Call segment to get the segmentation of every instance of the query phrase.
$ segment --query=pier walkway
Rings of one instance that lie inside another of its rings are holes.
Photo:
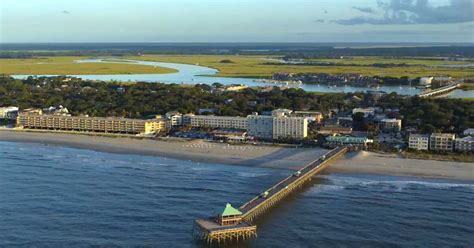
[[[225,224],[229,217],[221,215],[213,218],[196,220],[195,225],[195,236],[210,243],[214,241],[221,242],[228,240],[244,240],[249,237],[256,236],[256,225],[252,224],[256,217],[262,214],[282,200],[289,194],[311,179],[314,175],[328,167],[330,163],[343,155],[347,152],[348,148],[344,146],[340,146],[330,151],[316,160],[315,160],[276,184],[244,204],[234,211],[240,214],[231,216],[232,224]]]

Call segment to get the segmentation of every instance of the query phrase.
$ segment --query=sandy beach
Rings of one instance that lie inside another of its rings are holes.
[[[291,148],[272,146],[233,145],[201,141],[166,141],[117,137],[92,136],[60,133],[32,132],[5,130],[0,130],[0,141],[39,143],[43,144],[63,146],[82,149],[90,149],[103,152],[136,154],[143,155],[160,156],[184,160],[208,163],[216,163],[236,165],[266,167],[286,169],[297,169],[319,157],[329,150],[314,148]],[[448,162],[399,158],[395,155],[384,155],[362,151],[349,153],[342,159],[331,165],[327,172],[336,172],[370,174],[378,174],[404,176],[412,176],[466,180],[474,180],[474,163]]]

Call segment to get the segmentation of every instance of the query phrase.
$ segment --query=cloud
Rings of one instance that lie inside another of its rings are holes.
[[[369,7],[361,7],[353,6],[352,8],[364,13],[375,13],[374,9],[373,9]]]
[[[71,12],[66,10],[64,10],[60,13],[68,15],[69,14],[71,14]]]
[[[348,19],[343,19],[337,20],[334,22],[343,25],[356,25],[361,24],[384,25],[390,25],[401,24],[405,25],[410,24],[437,24],[464,23],[474,21],[474,16],[473,12],[474,8],[474,1],[470,0],[450,0],[449,4],[440,6],[434,6],[430,4],[428,0],[385,0],[377,3],[382,16],[378,15],[377,16],[374,10],[374,15],[368,17],[364,16],[360,16]],[[361,9],[366,10],[371,8],[357,7],[352,7],[363,12]]]
[[[315,21],[318,23],[325,23],[325,20],[323,19],[319,19]]]

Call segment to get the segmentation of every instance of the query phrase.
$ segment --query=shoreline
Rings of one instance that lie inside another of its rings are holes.
[[[181,160],[189,160],[195,162],[235,165],[254,167],[265,167],[281,169],[298,169],[329,151],[321,148],[290,148],[274,146],[230,145],[223,143],[206,142],[201,140],[194,141],[167,141],[121,137],[92,136],[88,135],[14,130],[0,130],[0,141],[12,142],[35,143],[98,151],[99,152],[153,156],[164,157]],[[352,152],[334,163],[328,168],[327,172],[362,174],[373,174],[397,176],[409,176],[429,178],[440,178],[458,180],[474,181],[474,163],[437,161],[401,158],[393,154],[383,154],[361,151],[356,153]]]

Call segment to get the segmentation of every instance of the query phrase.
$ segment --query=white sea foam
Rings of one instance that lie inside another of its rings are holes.
[[[190,169],[194,171],[213,171],[216,170],[208,167],[207,167],[191,167]]]
[[[240,177],[251,178],[263,176],[268,175],[267,173],[258,173],[242,172],[237,172],[237,175]]]
[[[74,155],[78,158],[90,158],[91,156],[90,155],[80,154],[78,154]]]
[[[474,188],[474,184],[466,183],[458,183],[442,182],[432,181],[410,180],[381,180],[362,178],[355,177],[333,176],[325,176],[321,178],[327,179],[334,184],[346,187],[360,186],[361,187],[374,187],[387,188],[394,187],[398,189],[396,190],[401,190],[412,187],[421,187],[441,189],[456,188]]]
[[[423,187],[440,189],[457,188],[463,187],[464,188],[474,188],[474,184],[460,183],[435,182],[425,181],[418,181],[408,180],[406,181],[402,180],[398,180],[396,181],[373,181],[362,183],[361,185],[373,186],[373,185],[377,186],[378,185],[389,185],[394,186],[401,189],[404,189],[408,187],[419,186],[423,186]]]
[[[318,194],[322,192],[335,191],[345,190],[345,187],[340,185],[331,185],[321,184],[319,185],[315,185],[304,194],[308,194],[310,195],[314,194]]]
[[[65,156],[59,155],[44,155],[45,158],[50,159],[58,159],[65,158]]]

